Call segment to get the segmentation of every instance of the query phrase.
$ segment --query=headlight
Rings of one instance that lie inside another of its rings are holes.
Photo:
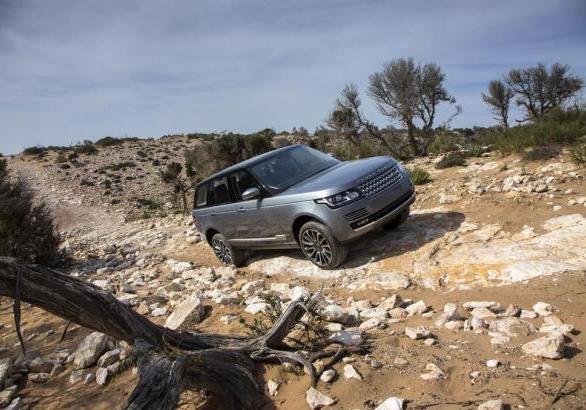
[[[323,198],[315,200],[316,203],[325,204],[332,208],[337,208],[345,205],[355,200],[360,198],[361,196],[360,192],[354,189],[349,189],[351,190],[344,191],[340,193]]]
[[[404,173],[404,174],[408,173],[408,171],[402,163],[398,162],[396,162],[396,165],[400,172]]]

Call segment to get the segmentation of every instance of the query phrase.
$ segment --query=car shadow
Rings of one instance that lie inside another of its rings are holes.
[[[338,269],[348,269],[357,268],[373,262],[415,251],[426,244],[442,237],[449,232],[457,230],[465,220],[465,215],[459,212],[448,211],[446,212],[413,212],[405,223],[396,229],[388,231],[382,228],[371,232],[358,240],[349,244],[350,252],[347,259]],[[255,251],[249,259],[248,263],[282,256],[286,256],[301,261],[307,261],[300,250],[267,250],[265,251]]]

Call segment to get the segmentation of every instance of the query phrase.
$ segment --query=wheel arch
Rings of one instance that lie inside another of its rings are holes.
[[[213,236],[218,233],[220,232],[215,229],[211,228],[207,230],[205,236],[208,243],[211,247],[211,243]]]
[[[295,240],[299,245],[299,238],[298,238],[301,227],[306,223],[312,221],[318,222],[323,224],[326,225],[322,220],[313,215],[305,214],[296,217],[292,225],[292,233]]]

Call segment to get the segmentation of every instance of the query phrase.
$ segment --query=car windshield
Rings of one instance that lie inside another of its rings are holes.
[[[293,149],[283,151],[275,154],[258,163],[251,166],[250,169],[256,178],[264,184],[267,188],[275,193],[281,192],[313,175],[333,166],[339,162],[339,161],[329,155],[305,146],[300,146]]]

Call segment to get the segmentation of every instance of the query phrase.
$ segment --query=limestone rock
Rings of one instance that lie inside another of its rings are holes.
[[[318,409],[324,407],[330,406],[336,403],[336,400],[329,397],[320,392],[316,388],[310,387],[306,392],[306,400],[308,404],[311,409]]]
[[[278,383],[273,380],[269,379],[267,382],[267,388],[270,395],[271,396],[275,397],[278,393],[278,391],[279,383]]]
[[[348,364],[344,366],[344,378],[347,379],[351,379],[362,380],[362,377],[357,371],[351,364]]]
[[[533,311],[537,313],[538,315],[543,316],[548,316],[552,314],[553,314],[554,309],[552,305],[544,302],[537,302],[533,307]]]
[[[478,410],[502,410],[505,408],[502,400],[498,399],[499,400],[490,400],[482,403],[478,406]]]
[[[333,369],[328,369],[324,371],[323,372],[320,376],[320,381],[324,382],[325,383],[331,383],[334,379],[336,376],[336,371]]]
[[[97,364],[98,367],[106,367],[116,362],[120,359],[120,351],[119,349],[115,349],[105,353],[98,359]]]
[[[406,307],[405,310],[409,316],[412,316],[418,314],[420,315],[424,313],[428,308],[424,301],[420,300],[420,301],[414,303]]]
[[[445,373],[436,365],[432,363],[428,363],[426,366],[427,373],[421,374],[420,377],[424,380],[430,380],[437,379],[445,377]]]
[[[375,408],[375,410],[402,410],[404,401],[403,399],[395,397],[391,397],[385,400],[385,401]]]
[[[405,335],[414,340],[422,339],[426,338],[430,335],[430,331],[423,326],[419,326],[415,327],[406,327],[405,330]]]
[[[564,342],[564,337],[561,335],[551,335],[549,336],[545,336],[524,344],[521,349],[526,353],[534,356],[552,359],[559,359],[563,357],[565,347]]]
[[[349,346],[355,346],[359,345],[363,342],[362,335],[362,331],[358,328],[350,328],[333,333],[330,337],[330,341],[341,344]]]
[[[175,307],[175,309],[167,319],[164,327],[175,330],[180,329],[184,329],[190,325],[199,323],[203,319],[205,312],[204,304],[198,297],[189,297]]]
[[[75,369],[81,369],[93,366],[106,348],[109,339],[107,335],[99,332],[92,332],[81,342],[74,354],[74,359],[73,361]]]

